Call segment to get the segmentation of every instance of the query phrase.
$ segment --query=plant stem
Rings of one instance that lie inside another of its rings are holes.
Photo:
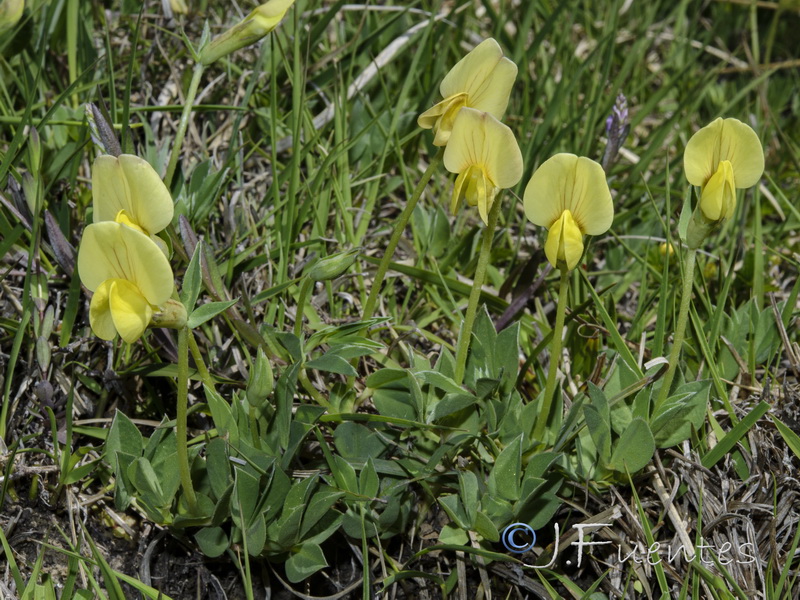
[[[555,391],[558,367],[561,359],[563,331],[567,301],[569,277],[569,270],[562,268],[559,286],[558,299],[556,317],[551,344],[550,361],[549,370],[541,408],[537,417],[532,436],[535,440],[542,440],[553,404],[553,398]]]
[[[164,182],[168,189],[170,187],[180,154],[183,142],[188,126],[194,102],[204,70],[204,66],[198,62],[195,66],[184,106],[179,123],[170,157]]]
[[[499,197],[494,200],[490,213],[488,223],[483,233],[480,252],[473,283],[469,298],[468,306],[462,329],[459,335],[454,379],[459,386],[463,382],[468,352],[471,342],[471,334],[476,316],[481,293],[488,264],[490,259],[492,243],[501,205]]]
[[[196,499],[192,483],[188,457],[187,438],[187,419],[189,378],[188,373],[188,338],[190,334],[187,327],[182,327],[178,333],[178,370],[177,393],[176,424],[177,453],[181,483],[190,511],[195,514],[197,508]]]
[[[188,337],[188,343],[199,374],[204,384],[211,389],[215,391],[215,384],[204,362],[203,357],[195,340],[193,332],[190,331]]]
[[[302,334],[303,315],[309,292],[314,282],[306,275],[301,283],[300,292],[296,311],[294,327],[294,334],[299,338]]]
[[[372,315],[387,271],[397,245],[419,199],[437,167],[442,160],[444,149],[440,149],[431,161],[416,187],[397,221],[383,257],[380,263],[367,300],[362,313],[362,320],[369,319]]]
[[[654,413],[660,408],[667,399],[677,366],[684,338],[692,293],[697,249],[689,249],[683,275],[683,281],[682,294],[677,326],[674,336],[673,345],[670,352],[668,370],[664,378],[657,401],[654,408]]]

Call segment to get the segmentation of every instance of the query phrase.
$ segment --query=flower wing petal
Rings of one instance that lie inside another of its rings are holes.
[[[134,283],[149,304],[160,305],[171,297],[175,285],[173,272],[167,258],[158,246],[147,236],[127,227],[121,226],[120,234],[124,244],[128,250],[130,272],[132,276],[125,278]]]
[[[100,285],[95,291],[90,302],[90,323],[92,330],[97,337],[104,340],[112,340],[116,335],[117,331],[112,318],[109,303],[109,292],[111,285],[115,280],[107,280]]]
[[[145,331],[152,317],[152,308],[134,284],[125,280],[115,280],[110,287],[109,300],[110,310],[114,325],[122,338],[129,343],[135,342]]]
[[[137,224],[151,234],[158,233],[169,225],[173,218],[174,208],[172,197],[160,177],[148,162],[136,156],[123,154],[118,158],[119,164],[130,190],[131,214]]]

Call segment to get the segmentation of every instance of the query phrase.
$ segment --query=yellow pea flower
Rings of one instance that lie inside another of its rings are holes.
[[[246,17],[240,22],[212,40],[207,46],[200,51],[200,62],[204,65],[208,65],[236,50],[255,43],[277,27],[295,0],[270,0],[257,7]]]
[[[418,117],[418,125],[425,129],[434,129],[434,145],[445,146],[448,142],[457,115],[462,107],[470,107],[490,114],[498,119],[502,118],[507,107],[511,90],[517,74],[517,67],[515,63],[504,56],[501,48],[493,38],[488,38],[478,45],[455,65],[440,83],[440,93],[444,99]]]
[[[13,28],[21,18],[24,11],[25,4],[23,0],[0,0],[0,34]]]
[[[112,340],[118,332],[127,343],[133,343],[140,337],[164,304],[170,299],[175,285],[173,273],[167,258],[158,246],[146,235],[121,223],[108,221],[88,225],[84,231],[78,255],[78,267],[82,282],[89,290],[94,292],[90,306],[90,324],[95,334],[103,340]]]
[[[763,151],[759,138],[752,128],[736,119],[730,118],[719,118],[694,134],[687,144],[684,155],[684,167],[687,179],[693,185],[701,187],[701,196],[699,206],[705,218],[712,222],[732,217],[736,204],[736,189],[748,188],[756,184],[762,176],[764,168],[764,158]]]
[[[161,179],[149,163],[137,156],[123,154],[118,157],[103,154],[95,160],[92,170],[93,216],[94,223],[106,221],[116,221],[147,235],[166,253],[166,245],[156,234],[166,228],[172,220],[174,212],[173,202],[170,193]]]
[[[569,271],[576,267],[584,251],[583,235],[598,235],[608,230],[613,220],[613,204],[604,171],[598,163],[590,159],[562,152],[554,156],[543,163],[532,176],[524,191],[524,209],[527,217],[533,224],[549,228],[545,248],[545,253],[550,263],[557,268],[564,264]]]
[[[521,179],[523,168],[522,155],[512,131],[490,114],[469,108],[465,108],[459,111],[443,156],[443,163],[447,170],[458,175],[455,181],[451,203],[451,211],[455,212],[462,198],[471,206],[477,206],[482,220],[488,225],[488,215],[498,190],[514,186]]]

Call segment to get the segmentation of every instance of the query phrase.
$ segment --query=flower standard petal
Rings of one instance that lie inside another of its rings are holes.
[[[608,230],[613,220],[613,203],[602,166],[587,158],[561,152],[543,163],[534,173],[525,189],[523,200],[526,216],[534,224],[550,228],[566,209],[570,211],[573,219],[584,234],[597,235]]]
[[[764,165],[763,149],[756,133],[747,125],[736,119],[730,118],[724,119],[718,118],[694,134],[687,144],[684,154],[684,167],[687,179],[692,185],[705,186],[718,170],[721,161],[730,161],[733,170],[735,188],[746,188],[756,184],[763,173]]]
[[[115,220],[121,210],[135,224],[149,234],[154,234],[164,229],[171,222],[174,211],[172,198],[162,180],[148,162],[136,156],[123,154],[117,158],[109,155],[102,155],[95,160],[92,171],[94,214],[94,223]]]
[[[114,280],[110,286],[109,295],[109,304],[114,326],[124,340],[129,343],[135,342],[144,332],[151,320],[153,312],[150,305],[135,285],[127,280]]]
[[[613,202],[607,182],[605,172],[599,163],[585,157],[578,157],[575,167],[575,186],[569,208],[575,221],[583,233],[591,235],[600,235],[609,229],[613,221]]]
[[[90,323],[92,330],[96,336],[104,340],[112,340],[116,335],[117,331],[112,318],[109,303],[109,296],[111,284],[116,280],[111,279],[104,282],[95,290],[90,303]]]
[[[455,65],[441,82],[440,93],[444,99],[459,93],[466,93],[469,99],[467,105],[490,113],[499,119],[503,117],[517,72],[516,64],[504,57],[499,44],[492,38],[488,38],[479,44]]]

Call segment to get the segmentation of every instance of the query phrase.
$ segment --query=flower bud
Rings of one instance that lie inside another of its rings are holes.
[[[262,406],[273,391],[274,383],[273,374],[270,363],[262,349],[259,348],[257,356],[246,390],[246,397],[249,404],[257,409]]]
[[[206,47],[202,48],[199,55],[200,61],[203,65],[208,65],[225,56],[237,50],[250,45],[260,40],[274,29],[284,17],[289,8],[294,4],[294,0],[271,0],[256,8],[243,20],[219,36],[213,39]]]
[[[323,281],[335,279],[344,273],[355,261],[360,251],[360,247],[346,251],[334,254],[319,260],[312,265],[306,273],[309,278],[314,281]]]

